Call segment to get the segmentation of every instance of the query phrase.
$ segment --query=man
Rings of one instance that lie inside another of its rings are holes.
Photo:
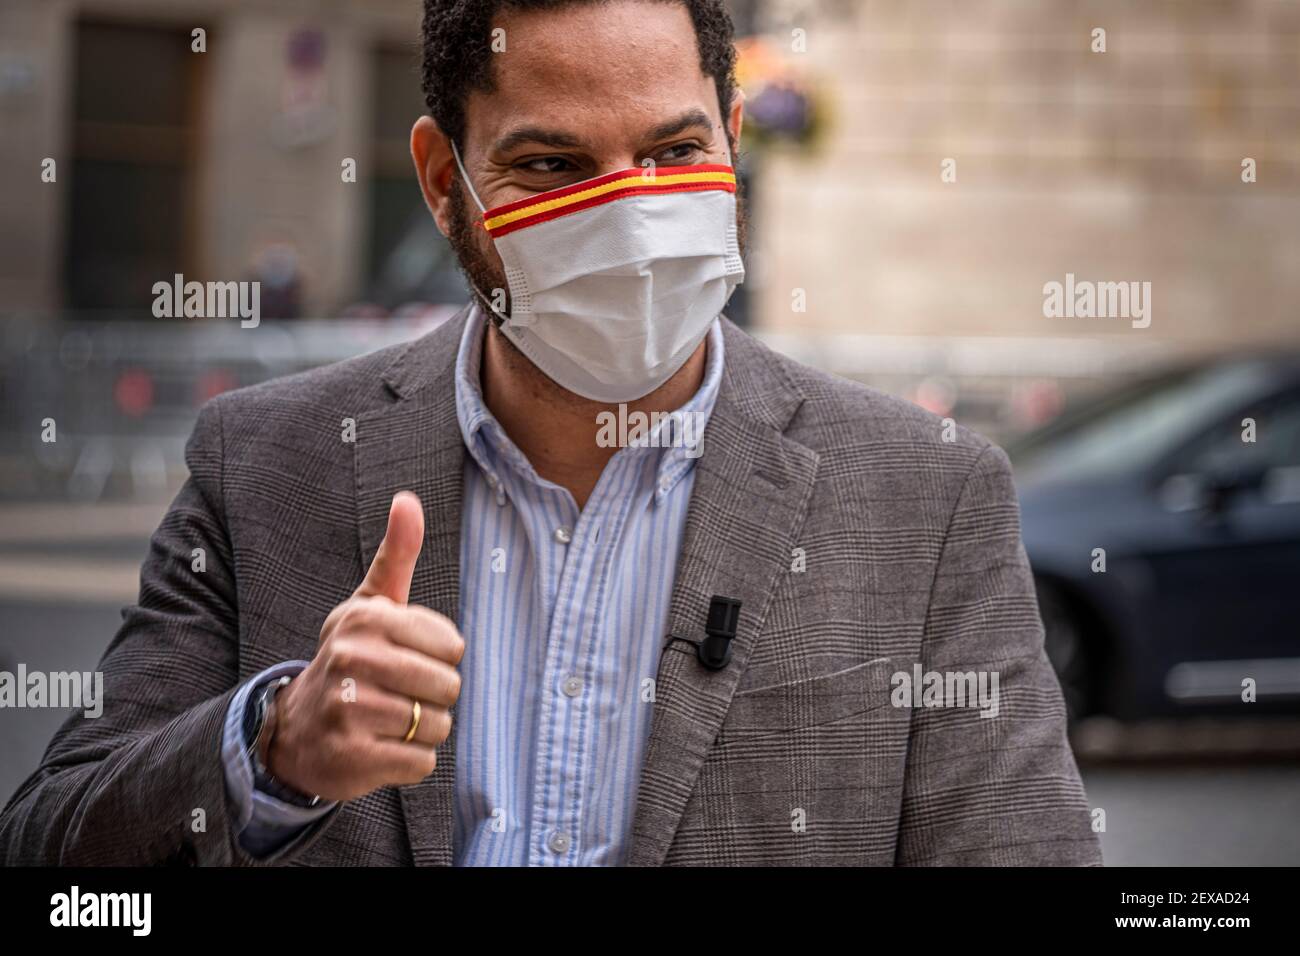
[[[192,475],[154,537],[139,596],[103,661],[107,701],[101,721],[70,720],[0,819],[0,837],[8,862],[420,864],[1095,864],[1100,856],[1065,735],[1061,694],[1046,658],[1007,460],[1000,450],[907,404],[781,359],[717,316],[743,273],[733,167],[744,101],[732,84],[731,27],[719,0],[426,2],[424,86],[432,115],[415,123],[411,145],[420,186],[475,291],[475,305],[416,343],[216,398],[203,409],[187,451]],[[610,419],[673,412],[631,438]]]

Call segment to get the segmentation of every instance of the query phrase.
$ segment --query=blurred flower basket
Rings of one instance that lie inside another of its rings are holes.
[[[827,129],[829,113],[826,97],[792,62],[792,56],[768,38],[755,36],[737,39],[736,80],[745,93],[744,139],[749,151],[762,153],[774,146],[789,146],[808,151],[814,150]]]

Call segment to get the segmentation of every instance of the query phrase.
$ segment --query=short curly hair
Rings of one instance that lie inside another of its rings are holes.
[[[491,39],[492,19],[502,9],[527,10],[557,9],[578,4],[597,4],[607,0],[425,0],[422,30],[422,87],[428,111],[443,133],[461,143],[465,132],[465,101],[470,90],[489,92],[493,89]],[[654,0],[682,4],[687,8],[695,28],[702,72],[714,81],[724,119],[735,90],[735,55],[732,20],[722,0]]]

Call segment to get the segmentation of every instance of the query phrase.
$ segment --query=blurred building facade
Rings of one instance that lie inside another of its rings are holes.
[[[806,51],[785,57],[830,87],[834,126],[815,154],[767,157],[756,242],[760,324],[793,347],[812,336],[836,336],[818,355],[847,373],[901,356],[889,340],[854,343],[853,336],[1008,337],[1026,341],[989,364],[1002,367],[1019,355],[1023,371],[1048,373],[1071,358],[1113,361],[1179,349],[1222,349],[1295,337],[1300,322],[1300,5],[1263,0],[1224,3],[1195,0],[1039,0],[866,0],[852,3],[772,4],[766,32],[792,44],[803,29]],[[1044,317],[1043,285],[1069,274],[1081,280],[1151,282],[1152,322],[1140,330],[1122,319]],[[1243,161],[1254,160],[1256,182],[1243,182]],[[806,292],[805,311],[791,305],[795,289]]]
[[[751,281],[761,328],[797,333],[860,332],[889,335],[1136,336],[1103,319],[1043,319],[1042,285],[1071,273],[1082,279],[1152,282],[1154,320],[1140,338],[1212,345],[1287,334],[1296,327],[1300,246],[1300,6],[1271,0],[1175,0],[1012,3],[1005,0],[751,0],[734,4],[742,32],[761,30],[823,93],[831,120],[815,151],[764,151]],[[417,64],[420,0],[8,0],[0,6],[0,159],[5,209],[0,251],[0,299],[6,311],[128,307],[141,299],[140,284],[179,271],[202,278],[239,278],[267,267],[298,271],[304,314],[324,315],[365,294],[420,206],[406,147],[411,120],[422,110]],[[40,178],[46,158],[57,162],[57,183]],[[205,30],[206,53],[191,52],[194,29]],[[1257,182],[1243,183],[1241,162],[1257,163]],[[341,166],[356,162],[357,183],[343,182]],[[802,311],[792,307],[793,290],[805,291]],[[1105,52],[1096,51],[1096,29],[1105,30]]]
[[[408,155],[410,125],[424,110],[419,73],[420,0],[0,0],[0,209],[0,312],[96,318],[147,318],[151,284],[179,273],[199,281],[261,278],[264,317],[335,316],[350,307],[372,304],[383,314],[412,296],[444,302],[465,297],[453,264],[424,209]],[[748,30],[761,0],[733,0],[738,26]],[[355,163],[355,182],[344,178],[347,163]]]
[[[410,0],[299,2],[292,0],[8,0],[0,6],[0,166],[3,171],[5,218],[0,260],[0,299],[6,311],[113,310],[147,307],[152,283],[178,272],[199,280],[230,280],[270,274],[298,282],[301,297],[289,309],[322,316],[362,293],[379,256],[370,237],[388,234],[420,200],[405,148],[411,122],[423,107],[416,66],[420,5]],[[57,183],[41,182],[42,161],[56,160]],[[206,52],[194,52],[195,29],[203,29]],[[356,182],[343,180],[346,160],[356,163]]]

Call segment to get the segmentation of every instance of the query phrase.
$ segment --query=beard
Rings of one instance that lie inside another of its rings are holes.
[[[448,239],[462,272],[470,283],[472,291],[480,297],[485,296],[496,302],[504,301],[503,313],[510,314],[508,284],[503,270],[484,248],[490,241],[481,226],[482,216],[471,214],[464,185],[459,176],[452,179],[449,197],[450,217]],[[737,240],[741,255],[745,256],[747,249],[747,207],[739,180],[735,192]],[[498,330],[502,320],[484,302],[485,310],[493,328]],[[499,336],[513,351],[517,348],[503,336]]]
[[[506,298],[505,313],[509,313],[507,282],[502,268],[489,256],[480,243],[487,233],[481,228],[482,218],[477,216],[471,217],[468,206],[467,193],[459,177],[453,177],[449,198],[450,206],[450,217],[448,238],[461,270],[476,295],[496,297],[500,289]],[[488,308],[486,313],[494,326],[501,320]]]

